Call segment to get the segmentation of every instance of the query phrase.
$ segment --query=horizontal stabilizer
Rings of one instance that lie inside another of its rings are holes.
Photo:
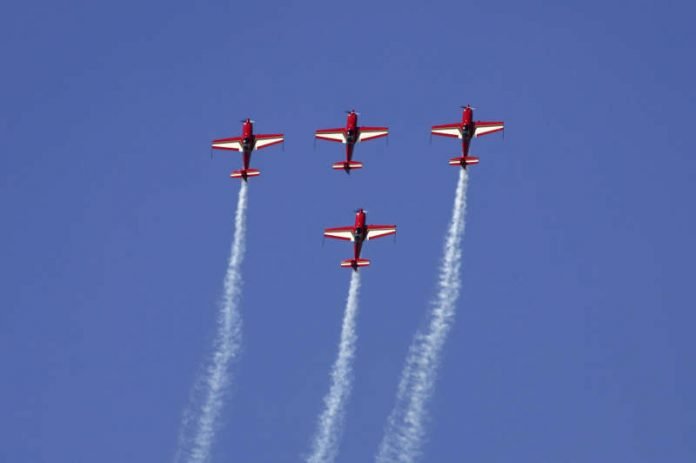
[[[349,162],[343,161],[339,162],[337,162],[332,164],[332,168],[336,170],[344,170],[348,171],[354,169],[359,169],[363,167],[363,163],[362,162],[352,161]]]
[[[367,259],[346,259],[341,262],[340,266],[343,267],[353,268],[355,271],[359,267],[365,267],[370,265],[370,261]]]
[[[449,161],[449,165],[456,166],[462,166],[478,164],[479,162],[479,158],[471,156],[465,156],[463,157],[459,157],[450,159]]]
[[[245,169],[247,170],[241,169],[243,170],[237,170],[232,172],[230,175],[231,178],[242,178],[246,180],[246,178],[251,177],[259,176],[260,174],[260,170],[256,169]]]

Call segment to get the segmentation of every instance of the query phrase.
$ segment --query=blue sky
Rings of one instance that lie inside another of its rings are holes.
[[[361,2],[178,2],[41,2],[6,4],[0,23],[3,70],[0,76],[0,282],[0,460],[16,462],[132,462],[171,461],[182,413],[211,339],[230,244],[238,184],[226,176],[241,164],[237,153],[208,154],[210,139],[238,134],[240,118],[254,117],[259,132],[285,132],[287,146],[255,153],[252,163],[263,175],[250,181],[249,226],[243,290],[244,346],[212,461],[295,462],[307,453],[335,352],[349,276],[337,263],[351,254],[345,243],[321,242],[322,227],[348,225],[355,207],[366,207],[370,221],[399,224],[397,244],[384,240],[367,244],[364,254],[374,262],[365,272],[360,298],[356,374],[339,462],[371,461],[380,441],[408,345],[434,294],[436,273],[457,173],[445,163],[458,149],[447,139],[428,140],[429,125],[457,121],[461,103],[477,106],[476,118],[506,120],[506,135],[476,139],[472,151],[482,162],[471,170],[461,298],[456,323],[448,340],[433,402],[424,461],[690,462],[696,458],[696,415],[693,326],[694,201],[696,166],[691,129],[695,114],[693,6],[687,2],[584,2],[550,5],[545,2]],[[355,155],[366,167],[349,177],[328,168],[344,155],[338,145],[312,142],[313,130],[342,125],[347,108],[359,109],[362,124],[390,126],[389,145],[379,140],[359,146]]]

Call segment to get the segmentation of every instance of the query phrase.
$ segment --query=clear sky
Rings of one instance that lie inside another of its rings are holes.
[[[209,153],[210,139],[239,134],[241,118],[254,117],[259,132],[285,132],[288,143],[256,153],[251,163],[263,173],[250,181],[248,237],[243,290],[244,344],[212,462],[298,462],[308,451],[335,354],[349,276],[337,263],[351,254],[346,243],[329,241],[322,247],[322,227],[349,225],[356,207],[367,208],[369,221],[399,224],[399,238],[368,243],[363,254],[374,263],[362,276],[354,388],[338,463],[372,461],[391,407],[406,351],[432,297],[458,172],[446,164],[459,150],[451,139],[429,140],[429,125],[459,120],[461,104],[475,105],[477,119],[506,121],[506,135],[475,139],[472,150],[482,161],[471,170],[461,298],[433,398],[424,462],[696,462],[696,356],[694,298],[696,163],[692,133],[696,113],[694,6],[688,1],[585,2],[356,2],[11,2],[0,15],[0,290],[0,462],[171,462],[183,410],[211,342],[231,240],[238,183],[227,176],[241,164],[238,153]],[[360,110],[362,124],[390,126],[389,144],[380,139],[357,147],[356,158],[366,166],[349,177],[328,167],[343,156],[342,146],[311,140],[314,129],[342,126],[349,108]]]

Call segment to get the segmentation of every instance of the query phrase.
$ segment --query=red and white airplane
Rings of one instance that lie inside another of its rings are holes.
[[[250,177],[256,176],[260,175],[260,170],[249,168],[252,151],[268,147],[283,142],[284,138],[283,134],[254,134],[253,129],[253,121],[248,118],[242,121],[242,135],[238,137],[227,138],[214,140],[211,145],[213,149],[240,151],[243,153],[243,169],[233,171],[230,175],[231,178],[242,178],[245,182]]]
[[[504,129],[504,122],[500,121],[488,122],[473,120],[473,109],[469,104],[463,108],[462,122],[456,123],[432,126],[431,133],[435,135],[462,139],[462,156],[457,158],[450,159],[449,164],[453,166],[460,166],[465,169],[467,165],[478,164],[480,159],[469,155],[469,147],[472,138],[501,131]]]
[[[354,110],[346,111],[348,115],[345,128],[325,129],[317,130],[314,136],[318,139],[342,143],[346,145],[346,160],[332,164],[332,168],[338,170],[344,170],[349,174],[351,169],[358,169],[363,167],[362,162],[353,161],[352,157],[355,144],[360,142],[388,136],[388,127],[358,127],[358,114]]]
[[[370,260],[360,258],[361,249],[364,241],[395,234],[396,232],[396,225],[367,225],[366,220],[366,212],[362,209],[358,209],[356,212],[355,222],[354,226],[331,228],[324,229],[324,237],[350,241],[354,242],[354,258],[343,260],[340,264],[341,267],[351,267],[355,272],[360,267],[364,267],[370,265]]]

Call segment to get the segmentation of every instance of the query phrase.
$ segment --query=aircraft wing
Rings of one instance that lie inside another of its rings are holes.
[[[335,228],[328,228],[324,230],[324,236],[329,238],[345,240],[354,241],[353,227],[339,227]]]
[[[396,225],[368,225],[367,230],[367,234],[366,239],[368,240],[375,239],[394,234],[396,233]]]
[[[432,127],[431,132],[434,135],[450,137],[457,138],[462,138],[461,133],[461,123],[454,123],[450,124],[437,125]]]
[[[315,137],[323,140],[344,143],[346,142],[345,135],[345,129],[341,128],[337,128],[333,129],[320,129],[315,132]]]
[[[388,135],[388,127],[359,127],[359,137],[358,141],[360,142],[378,138],[384,137]]]
[[[504,129],[504,122],[500,121],[491,122],[477,121],[475,123],[475,131],[474,135],[477,137],[501,131]]]
[[[215,149],[227,150],[242,151],[242,147],[241,143],[242,137],[231,137],[233,138],[228,138],[213,140],[212,144],[212,148]]]
[[[255,135],[255,140],[256,140],[254,149],[257,150],[281,143],[285,140],[283,134],[263,134],[261,135]]]

